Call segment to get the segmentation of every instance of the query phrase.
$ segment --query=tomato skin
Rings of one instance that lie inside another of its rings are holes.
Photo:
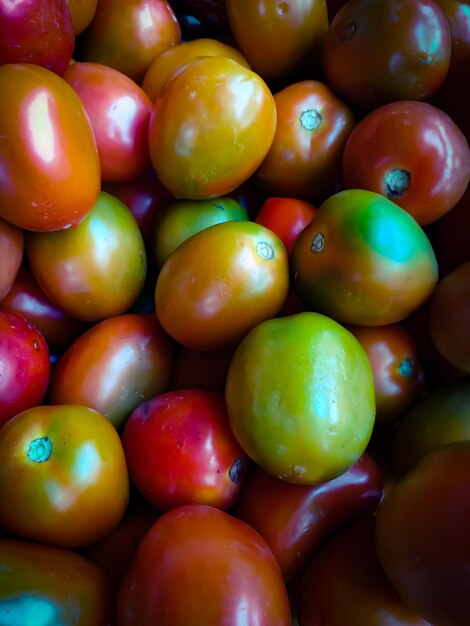
[[[243,622],[250,626],[289,626],[291,622],[287,593],[278,567],[267,545],[253,529],[234,517],[213,507],[202,505],[189,505],[172,510],[159,518],[144,537],[118,595],[118,626],[152,626],[157,623],[161,626],[184,626],[200,624],[207,626],[235,626]]]
[[[259,323],[236,348],[228,373],[226,388],[226,402],[232,429],[243,448],[254,461],[267,472],[292,483],[311,484],[335,478],[347,470],[363,453],[371,435],[375,413],[375,404],[372,371],[366,355],[359,343],[347,330],[329,318],[316,313],[308,312]]]
[[[82,38],[82,60],[102,64],[120,71],[139,84],[153,59],[169,48],[180,43],[181,37],[180,27],[170,4],[165,0],[99,0],[93,19]]]
[[[273,96],[264,81],[255,73],[231,59],[223,57],[204,57],[194,61],[177,72],[166,82],[165,87],[155,104],[149,127],[149,141],[151,161],[160,180],[176,198],[201,199],[224,196],[247,180],[255,171],[266,155],[273,139],[276,125],[276,111]]]
[[[285,580],[296,579],[313,553],[342,526],[350,523],[357,518],[374,512],[381,499],[383,490],[383,479],[378,466],[365,452],[346,472],[331,481],[310,486],[304,485],[294,485],[270,475],[258,467],[251,473],[238,501],[236,509],[236,516],[252,526],[265,540],[272,551],[281,569]]]
[[[444,81],[450,65],[451,43],[447,21],[440,7],[432,0],[415,0],[411,3],[400,0],[354,0],[341,7],[330,25],[323,47],[323,66],[328,83],[335,92],[348,103],[364,110],[371,110],[385,103],[401,100],[419,100],[434,93]]]
[[[256,217],[255,222],[268,228],[278,236],[284,245],[289,255],[297,237],[300,233],[311,221],[315,215],[317,210],[313,205],[307,202],[293,198],[282,198],[272,197],[267,199]]]
[[[25,319],[22,315],[0,311],[0,428],[10,419],[20,412],[40,404],[44,399],[49,382],[50,372],[49,349],[43,336],[36,327]]]
[[[109,582],[100,569],[78,554],[62,549],[21,540],[0,538],[0,618],[4,624],[26,624],[37,618],[34,623],[61,624],[61,626],[103,626],[110,622],[112,601]]]
[[[277,114],[277,125],[273,142],[265,158],[255,174],[255,182],[265,194],[298,198],[313,202],[320,202],[337,190],[341,177],[341,159],[345,143],[354,126],[355,121],[349,106],[337,98],[327,85],[317,81],[306,80],[301,82],[292,83],[274,95]]]
[[[192,236],[177,248],[166,261],[158,277],[155,292],[156,314],[166,332],[185,347],[201,351],[220,351],[234,347],[256,324],[277,314],[281,308],[287,294],[289,280],[288,259],[284,246],[274,233],[260,225],[247,221],[218,223]]]
[[[83,222],[74,229],[51,233],[29,233],[26,245],[27,254],[31,269],[45,293],[69,315],[83,321],[97,321],[127,311],[141,292],[145,279],[147,268],[145,247],[135,219],[125,205],[105,192],[101,192],[93,208]]]
[[[147,136],[152,104],[143,90],[127,76],[116,70],[98,63],[89,63],[84,62],[71,64],[62,76],[79,96],[90,120],[96,142],[100,161],[102,181],[121,181],[132,180],[144,174],[150,166],[150,160]]]
[[[24,238],[23,231],[6,221],[0,218],[0,303],[9,292],[17,276],[23,258],[24,250]]]
[[[295,243],[291,256],[294,284],[300,295],[312,309],[330,316],[341,323],[368,326],[386,325],[403,320],[429,298],[437,282],[438,268],[432,247],[425,233],[411,216],[397,205],[379,194],[362,190],[346,190],[333,195],[323,203],[314,219],[300,234]]]
[[[347,140],[343,155],[343,181],[346,188],[365,189],[384,195],[410,213],[421,225],[428,224],[438,219],[454,207],[463,195],[470,180],[470,149],[462,132],[447,114],[433,106],[424,102],[400,101],[379,107],[370,113],[358,123]]]
[[[435,0],[442,10],[448,23],[451,40],[451,66],[461,59],[470,56],[470,28],[469,7],[468,0]]]
[[[0,216],[19,227],[35,231],[48,231],[66,228],[79,223],[90,211],[98,196],[100,187],[100,167],[94,136],[83,106],[72,88],[61,78],[44,68],[29,64],[7,64],[0,67],[0,165],[4,173],[0,190]]]
[[[128,502],[129,483],[125,457],[119,437],[111,423],[102,415],[87,407],[70,405],[58,406],[41,405],[20,413],[6,423],[0,431],[0,452],[2,459],[0,470],[0,526],[13,533],[31,540],[67,548],[80,548],[93,544],[113,529],[121,519]]]
[[[378,557],[387,576],[405,603],[431,623],[441,626],[464,626],[468,620],[468,599],[470,592],[469,580],[467,575],[470,552],[467,521],[470,514],[470,487],[468,479],[470,471],[470,440],[448,444],[428,453],[391,489],[387,492],[378,510],[375,540]]]
[[[96,11],[98,0],[67,0],[67,3],[72,21],[74,31],[76,36],[82,33],[90,24]]]
[[[173,355],[172,345],[153,314],[127,314],[110,317],[95,325],[75,341],[60,358],[56,366],[50,387],[50,396],[52,404],[71,404],[88,406],[105,415],[115,427],[119,429],[132,412],[140,404],[167,389],[172,369]]]

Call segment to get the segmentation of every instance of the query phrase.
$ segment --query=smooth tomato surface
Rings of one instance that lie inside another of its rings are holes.
[[[23,231],[4,220],[0,218],[0,303],[9,292],[17,276],[23,258],[24,248],[24,238]]]
[[[96,11],[98,0],[67,0],[67,3],[72,21],[74,31],[76,36],[82,33],[89,25]]]

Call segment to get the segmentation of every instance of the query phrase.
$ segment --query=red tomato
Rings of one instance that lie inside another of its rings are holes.
[[[435,0],[444,13],[448,23],[451,39],[451,64],[455,63],[461,59],[470,56],[470,6],[468,0]]]
[[[27,625],[25,624],[72,626],[103,626],[110,623],[112,601],[109,582],[100,569],[78,554],[61,549],[30,542],[11,539],[0,539],[0,620],[3,625]]]
[[[202,505],[188,505],[173,510],[161,517],[150,529],[142,541],[118,595],[118,626],[185,626],[189,624],[209,626],[238,626],[242,624],[261,626],[289,626],[291,622],[287,593],[278,567],[270,550],[260,536],[245,523],[213,507]]]
[[[165,511],[186,504],[206,504],[222,509],[230,508],[235,502],[243,485],[249,460],[237,442],[230,428],[223,393],[200,390],[180,390],[160,395],[141,405],[134,411],[126,422],[122,439],[131,479],[144,496],[157,508]]]
[[[0,311],[0,427],[8,420],[20,412],[40,404],[43,400],[49,383],[50,371],[49,351],[45,339],[35,326],[26,320],[22,315]]]
[[[24,248],[24,240],[23,231],[14,226],[8,222],[0,218],[0,303],[9,292],[16,278],[23,258]]]
[[[95,141],[88,117],[78,96],[64,80],[48,70],[31,64],[7,64],[0,67],[0,170],[2,174],[0,189],[0,216],[18,226],[29,230],[48,231],[66,228],[79,223],[90,211],[98,196],[100,187],[100,166]]]
[[[140,87],[124,74],[99,63],[74,63],[64,72],[63,77],[73,88],[80,98],[90,120],[96,141],[101,169],[102,181],[123,181],[135,179],[144,174],[150,166],[148,142],[148,128],[152,106],[151,101]]]
[[[69,9],[75,35],[81,34],[89,25],[96,11],[98,0],[67,0],[67,4]]]
[[[277,235],[284,245],[288,254],[290,253],[297,237],[300,233],[311,221],[315,215],[317,210],[312,204],[304,201],[292,198],[277,198],[273,197],[267,199],[256,217],[255,222],[268,228]]]
[[[422,225],[435,221],[453,208],[463,195],[470,180],[470,149],[462,132],[447,114],[427,103],[408,101],[401,101],[379,107],[362,119],[349,136],[343,154],[343,180],[345,187],[355,189],[367,189],[384,195],[406,210]]]
[[[119,522],[127,506],[129,490],[128,476],[124,454],[118,434],[106,417],[91,409],[81,406],[39,406],[20,413],[0,429],[0,503],[0,526],[11,532],[32,540],[62,547],[77,548],[91,545],[111,531]]]

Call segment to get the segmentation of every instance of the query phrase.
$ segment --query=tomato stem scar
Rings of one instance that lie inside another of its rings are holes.
[[[400,197],[408,189],[410,182],[410,173],[406,170],[398,168],[389,171],[384,178],[384,189],[387,196],[392,197]]]
[[[300,116],[300,121],[301,125],[305,130],[312,131],[318,129],[322,123],[322,116],[317,110],[313,109],[309,109],[303,111]]]
[[[406,358],[400,363],[400,364],[398,368],[400,373],[403,377],[407,377],[410,376],[413,370],[413,365],[410,359]]]
[[[256,250],[258,254],[262,259],[267,260],[272,260],[275,256],[274,250],[272,246],[269,242],[263,241],[259,241],[256,245]]]
[[[47,461],[50,457],[52,453],[52,444],[51,440],[47,437],[40,437],[42,438],[37,438],[30,442],[29,448],[27,454],[28,458],[32,461],[36,463],[41,463]]]

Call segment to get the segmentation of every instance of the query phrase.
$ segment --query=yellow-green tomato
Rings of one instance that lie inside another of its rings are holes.
[[[258,325],[245,337],[236,350],[229,369],[226,388],[226,401],[232,428],[240,444],[251,458],[266,471],[289,482],[305,484],[331,480],[347,470],[363,453],[369,441],[375,418],[375,400],[372,370],[363,348],[351,333],[335,321],[323,315],[312,312],[305,312],[287,317],[270,319]]]

